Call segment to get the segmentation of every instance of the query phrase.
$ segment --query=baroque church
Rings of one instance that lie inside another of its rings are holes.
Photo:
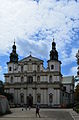
[[[5,84],[4,89],[5,87],[5,92],[10,93],[12,94],[13,98],[13,100],[9,103],[17,106],[26,105],[28,106],[30,103],[33,107],[34,106],[38,103],[41,105],[39,106],[48,107],[60,107],[63,105],[73,104],[74,100],[74,95],[73,97],[74,89],[74,80],[73,76],[69,77],[63,77],[61,73],[61,61],[59,61],[58,57],[58,53],[56,49],[56,44],[53,39],[52,45],[52,49],[50,52],[50,59],[47,61],[48,65],[46,69],[44,68],[43,63],[44,61],[31,55],[30,55],[26,57],[21,60],[18,60],[18,55],[16,51],[16,46],[14,41],[14,45],[12,47],[12,51],[10,54],[10,60],[11,61],[7,62],[8,72],[4,74],[5,78]]]

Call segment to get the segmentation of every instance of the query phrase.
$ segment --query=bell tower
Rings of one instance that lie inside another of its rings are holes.
[[[18,64],[18,54],[16,53],[16,49],[15,40],[14,43],[12,47],[12,52],[10,54],[10,60],[11,61],[7,62],[8,68],[8,73],[12,73],[17,72],[16,70],[18,67],[17,68]],[[12,75],[11,77],[13,77]]]
[[[12,62],[17,63],[18,61],[18,54],[16,52],[16,47],[15,42],[14,40],[14,45],[12,47],[12,52],[10,54],[10,62]]]
[[[53,38],[52,46],[52,50],[50,52],[50,60],[57,60],[58,62],[58,53],[56,49],[56,43],[55,43]]]
[[[55,43],[53,38],[52,46],[52,50],[50,52],[50,59],[48,61],[48,66],[49,70],[53,72],[56,71],[61,73],[61,61],[58,60],[58,53],[56,49],[56,43]]]

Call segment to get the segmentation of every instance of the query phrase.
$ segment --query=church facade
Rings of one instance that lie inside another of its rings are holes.
[[[70,104],[70,101],[73,101],[73,96],[72,98],[70,97],[74,95],[73,94],[73,92],[71,93],[67,92],[66,88],[62,82],[63,78],[61,72],[61,61],[58,60],[58,53],[56,49],[56,44],[53,40],[52,45],[52,49],[50,52],[50,59],[47,61],[48,65],[47,69],[44,68],[43,64],[43,60],[37,58],[30,55],[21,60],[18,60],[18,55],[16,52],[16,46],[14,41],[14,45],[12,47],[12,51],[10,55],[10,60],[11,61],[7,62],[8,69],[8,73],[5,74],[5,92],[10,93],[13,95],[13,99],[10,103],[10,104],[19,105],[27,105],[31,104],[33,106],[37,104],[38,102],[40,105],[41,106],[52,107],[56,106],[59,107],[63,105],[64,104]],[[73,87],[68,89],[73,89],[72,90],[73,91],[74,91],[74,82],[72,83],[71,81],[71,86]]]

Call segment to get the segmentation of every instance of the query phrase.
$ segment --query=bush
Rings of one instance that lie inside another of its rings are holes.
[[[79,112],[79,104],[77,104],[73,107],[73,111],[74,109],[78,114]]]

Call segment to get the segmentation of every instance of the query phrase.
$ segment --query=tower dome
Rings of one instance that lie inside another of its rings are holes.
[[[54,43],[54,38],[52,44],[52,49],[55,49],[56,45],[55,41]]]
[[[10,62],[16,62],[14,63],[18,62],[18,54],[16,52],[16,46],[14,41],[14,45],[12,47],[12,52],[10,54]]]
[[[56,42],[55,44],[54,40],[53,38],[52,46],[52,50],[50,52],[50,60],[58,60],[58,53],[56,49]]]

